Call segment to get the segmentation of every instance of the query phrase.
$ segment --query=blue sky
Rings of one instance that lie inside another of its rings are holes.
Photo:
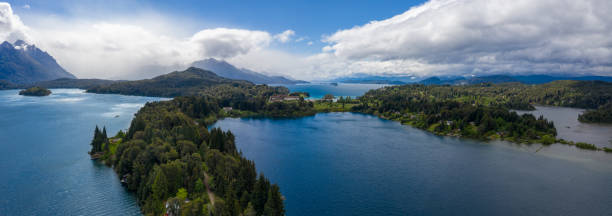
[[[179,19],[189,22],[188,28],[193,32],[205,28],[223,27],[264,30],[271,32],[281,32],[288,29],[294,30],[298,37],[304,37],[303,43],[298,43],[278,48],[293,52],[318,53],[324,44],[319,42],[322,36],[331,34],[338,30],[364,24],[370,21],[386,19],[403,12],[412,7],[423,3],[425,1],[405,0],[383,0],[379,1],[349,0],[324,1],[320,0],[254,1],[216,0],[156,1],[119,1],[111,0],[104,1],[92,0],[70,1],[61,0],[57,1],[40,1],[18,0],[9,2],[18,14],[25,14],[21,17],[27,21],[28,13],[53,14],[70,18],[79,18],[104,19],[108,13],[125,15],[136,12],[152,12]],[[307,41],[312,41],[314,46],[308,46]],[[23,5],[31,6],[26,9]]]
[[[320,80],[359,75],[431,77],[436,76],[468,76],[506,74],[521,74],[612,75],[612,15],[612,0],[512,0],[344,1],[168,1],[70,0],[42,1],[14,0],[0,4],[1,20],[8,20],[0,23],[0,40],[23,39],[48,51],[67,70],[81,78],[141,79],[185,68],[195,61],[207,58],[223,59],[235,65],[268,74],[306,80]]]

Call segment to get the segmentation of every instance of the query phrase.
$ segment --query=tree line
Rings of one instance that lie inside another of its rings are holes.
[[[134,191],[143,212],[147,215],[157,215],[172,212],[176,215],[284,215],[283,199],[278,186],[272,183],[262,174],[257,173],[253,162],[243,157],[236,147],[234,134],[219,128],[207,129],[207,124],[217,119],[222,106],[227,105],[261,111],[271,110],[275,105],[271,104],[260,105],[242,101],[245,97],[238,95],[228,96],[241,98],[226,100],[222,97],[198,96],[177,97],[169,101],[147,103],[136,115],[126,133],[115,137],[118,141],[115,153],[109,156],[106,162],[112,165],[129,190]],[[95,129],[92,144],[92,152],[102,151],[106,153],[109,149],[100,149],[100,144],[105,136],[105,130]],[[251,99],[268,90],[263,89],[248,93]],[[206,184],[214,194],[214,203],[207,197]],[[254,106],[244,106],[249,103]]]

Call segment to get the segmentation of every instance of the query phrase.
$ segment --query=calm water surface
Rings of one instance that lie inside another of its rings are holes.
[[[537,117],[538,116],[542,115],[546,118],[553,121],[558,133],[558,137],[567,140],[578,142],[584,142],[594,144],[600,147],[608,147],[612,148],[612,124],[582,123],[578,121],[578,116],[584,112],[584,109],[561,107],[537,106],[535,111],[516,111],[519,113],[531,113]]]
[[[280,185],[284,196],[288,215],[612,215],[612,155],[599,152],[585,151],[562,145],[553,145],[548,147],[517,145],[499,142],[487,143],[438,136],[394,122],[367,115],[348,113],[328,113],[310,117],[291,119],[227,119],[219,121],[216,125],[233,131],[237,138],[237,144],[247,157],[255,161],[258,169]],[[143,97],[86,94],[79,90],[57,90],[49,97],[19,97],[16,91],[0,91],[0,171],[0,215],[140,215],[135,198],[122,187],[112,169],[91,161],[87,153],[94,125],[105,125],[111,134],[128,127],[133,115],[145,102],[160,99]],[[367,90],[360,86],[359,90],[330,92],[326,86],[318,94],[307,88],[315,97],[328,93],[346,96],[358,96]]]
[[[53,94],[47,97],[31,97],[19,96],[16,90],[0,91],[0,169],[2,173],[0,177],[0,215],[140,215],[139,208],[134,197],[123,188],[113,170],[101,164],[91,161],[87,153],[95,125],[106,125],[109,134],[115,134],[118,130],[127,128],[135,112],[148,101],[160,100],[156,98],[112,95],[85,94],[82,90],[52,89]]]
[[[326,94],[331,94],[335,96],[348,96],[353,97],[361,96],[368,91],[372,89],[376,89],[381,88],[387,86],[391,86],[386,84],[356,84],[340,83],[337,85],[333,85],[325,83],[319,84],[315,83],[313,84],[284,85],[282,85],[288,88],[292,92],[309,92],[312,99],[318,99],[322,98]]]
[[[255,161],[258,169],[279,185],[286,200],[287,215],[612,215],[612,155],[601,152],[585,151],[563,145],[552,145],[548,147],[519,145],[500,142],[488,143],[438,136],[394,122],[368,115],[348,113],[329,113],[308,117],[292,119],[224,119],[214,125],[234,131],[238,145],[246,157]]]

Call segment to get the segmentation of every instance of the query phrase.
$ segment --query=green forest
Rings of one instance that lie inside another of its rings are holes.
[[[359,99],[360,105],[353,107],[353,111],[368,113],[394,120],[442,135],[458,136],[482,139],[500,139],[523,143],[530,143],[535,142],[549,144],[557,142],[556,138],[556,130],[553,123],[548,121],[541,116],[537,117],[530,114],[519,115],[511,110],[530,110],[534,109],[533,105],[543,105],[585,108],[590,110],[579,118],[591,122],[605,122],[610,113],[608,104],[612,101],[612,83],[597,81],[556,81],[550,83],[538,85],[529,85],[517,83],[488,84],[490,83],[462,86],[440,85],[422,85],[418,84],[386,87],[381,89],[371,90]]]
[[[586,112],[579,116],[579,120],[582,122],[593,123],[612,123],[612,103],[608,103],[605,105],[601,105],[598,109],[592,110],[587,110]]]
[[[226,117],[297,117],[311,115],[322,112],[358,112],[372,114],[426,130],[439,135],[456,136],[487,140],[498,139],[521,143],[540,143],[544,144],[563,143],[585,149],[610,151],[585,143],[575,143],[555,138],[557,133],[553,123],[540,116],[536,117],[530,114],[519,115],[512,109],[531,110],[535,104],[585,108],[591,110],[580,117],[582,121],[601,122],[609,118],[612,84],[604,82],[582,81],[560,81],[539,85],[528,85],[516,83],[492,84],[482,84],[463,86],[413,84],[387,87],[370,91],[358,98],[326,96],[323,100],[311,101],[303,99],[309,95],[305,92],[293,93],[299,100],[270,102],[269,98],[274,95],[290,95],[288,88],[253,84],[245,81],[238,81],[217,77],[214,73],[193,68],[183,72],[176,72],[149,80],[120,82],[88,89],[89,92],[170,97],[175,97],[169,101],[147,103],[136,115],[127,131],[121,131],[113,137],[108,137],[104,128],[95,127],[91,153],[93,159],[99,159],[114,168],[128,189],[135,192],[142,210],[147,215],[160,215],[166,213],[174,215],[284,215],[283,197],[278,186],[272,183],[262,174],[257,174],[254,162],[244,158],[236,147],[235,138],[231,131],[207,127],[219,119]]]
[[[257,174],[254,163],[244,157],[236,148],[234,135],[229,131],[214,128],[209,131],[205,123],[209,119],[217,119],[216,115],[220,110],[217,99],[191,96],[193,97],[179,97],[170,101],[148,103],[136,115],[127,132],[122,132],[111,138],[106,137],[105,129],[95,128],[91,154],[101,154],[100,158],[107,164],[113,166],[128,189],[135,192],[142,210],[147,215],[160,215],[170,212],[174,215],[284,215],[283,198],[277,185],[273,184],[262,174]]]
[[[556,131],[554,124],[541,116],[537,118],[531,114],[519,115],[509,110],[502,104],[485,103],[483,99],[472,101],[461,101],[454,98],[442,99],[428,95],[425,90],[433,88],[437,93],[442,87],[438,87],[411,85],[412,86],[390,87],[379,90],[370,91],[360,98],[360,104],[354,107],[354,110],[375,115],[397,121],[441,135],[457,136],[480,139],[500,139],[523,143],[539,142],[551,144],[555,141]]]

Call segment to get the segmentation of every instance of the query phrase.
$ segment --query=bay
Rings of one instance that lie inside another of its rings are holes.
[[[17,90],[0,91],[0,168],[1,172],[0,181],[0,215],[141,215],[140,211],[134,196],[124,189],[112,168],[91,160],[88,153],[95,125],[106,126],[109,135],[113,135],[121,129],[127,129],[135,113],[147,102],[161,100],[160,98],[89,94],[77,89],[51,89],[53,94],[46,97],[28,97],[19,95]]]
[[[246,157],[255,161],[257,169],[279,185],[286,200],[287,215],[608,215],[612,214],[612,155],[601,152],[587,151],[564,145],[520,145],[503,142],[486,142],[439,136],[417,129],[370,115],[351,113],[325,113],[310,117],[285,119],[247,118],[239,119],[229,118],[220,121],[213,126],[233,131],[238,146]]]
[[[310,84],[281,85],[288,88],[292,92],[308,92],[311,99],[318,99],[322,98],[325,94],[331,94],[337,97],[341,96],[345,97],[349,96],[355,98],[364,94],[370,90],[380,88],[391,85],[385,84],[363,84],[341,83],[337,83],[337,85],[333,85],[328,83],[308,83]]]
[[[570,141],[579,142],[584,142],[593,144],[599,147],[605,147],[612,148],[612,124],[588,123],[583,123],[578,120],[578,116],[584,112],[584,109],[563,107],[541,106],[535,106],[536,110],[532,111],[515,111],[520,114],[529,113],[537,117],[541,115],[545,118],[554,122],[558,134],[557,137]]]

